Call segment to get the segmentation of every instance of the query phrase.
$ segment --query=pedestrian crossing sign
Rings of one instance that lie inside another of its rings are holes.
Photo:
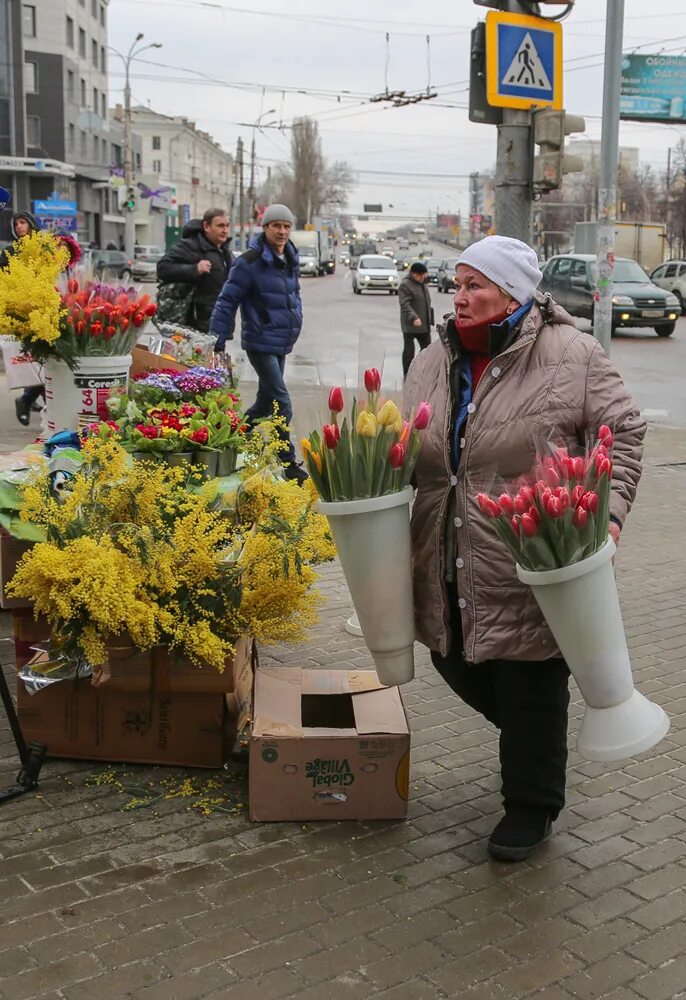
[[[521,109],[549,106],[559,110],[563,108],[562,83],[562,25],[558,22],[547,21],[537,17],[493,10],[486,16],[486,55],[487,101],[491,106]]]

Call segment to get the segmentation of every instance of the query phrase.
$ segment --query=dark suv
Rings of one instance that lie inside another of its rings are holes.
[[[87,255],[90,259],[94,275],[100,280],[130,280],[133,272],[133,263],[124,252],[116,250],[91,250]]]
[[[613,285],[612,314],[612,330],[622,327],[653,327],[659,336],[671,336],[681,312],[680,302],[675,295],[656,286],[637,262],[627,258],[616,258]],[[587,254],[569,254],[551,258],[545,267],[539,291],[547,292],[573,316],[593,319],[595,284],[595,256]]]
[[[459,260],[458,256],[442,260],[437,272],[437,291],[446,293],[455,289],[455,269]]]

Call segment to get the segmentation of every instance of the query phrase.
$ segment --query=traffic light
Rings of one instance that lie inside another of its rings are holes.
[[[582,116],[568,114],[563,110],[557,110],[550,108],[544,108],[532,112],[533,124],[533,142],[540,147],[540,155],[533,158],[533,185],[540,190],[552,190],[561,187],[564,174],[584,170],[584,162],[582,157],[571,155],[567,152],[564,143],[565,136],[585,130],[585,120]]]
[[[126,191],[126,195],[124,203],[124,207],[126,211],[130,212],[134,212],[136,208],[136,204],[135,189],[132,187],[128,187]]]

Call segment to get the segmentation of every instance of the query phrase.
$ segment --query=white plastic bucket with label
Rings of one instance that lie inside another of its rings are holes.
[[[47,411],[47,432],[51,434],[64,430],[77,430],[80,423],[107,419],[106,400],[113,389],[127,390],[132,357],[128,354],[123,356],[81,357],[73,371],[64,363],[52,359],[45,364],[45,380]]]

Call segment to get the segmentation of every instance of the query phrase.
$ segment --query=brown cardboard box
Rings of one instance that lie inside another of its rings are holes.
[[[18,669],[35,657],[37,643],[48,643],[50,636],[50,626],[46,618],[40,616],[36,620],[32,607],[26,609],[16,609],[12,611],[13,632],[16,664]]]
[[[26,738],[46,744],[48,756],[201,767],[221,767],[227,758],[229,748],[236,734],[239,706],[232,694],[236,676],[243,677],[252,660],[252,639],[243,636],[237,643],[236,655],[222,674],[161,658],[152,665],[150,656],[137,655],[114,663],[112,676],[97,687],[88,679],[59,681],[32,695],[27,692],[22,681],[17,680],[17,700],[19,716]],[[23,612],[15,615],[15,633],[20,635],[17,664],[23,666],[33,655],[26,655],[39,636],[49,634],[46,624],[36,623]],[[39,662],[46,654],[37,654],[34,658]]]
[[[0,607],[8,609],[31,608],[30,602],[23,598],[11,598],[5,594],[5,588],[14,575],[18,563],[21,558],[35,543],[16,539],[3,531],[0,535]]]
[[[199,668],[185,659],[176,658],[164,647],[158,647],[146,653],[140,652],[128,646],[117,646],[116,639],[108,650],[108,665],[96,675],[93,682],[97,686],[105,685],[112,690],[146,691],[152,689],[206,693],[228,693],[235,690],[236,676],[244,670],[244,664],[250,661],[252,643],[250,637],[244,636],[237,640],[235,657],[229,659],[222,673],[211,667]]]
[[[402,818],[406,815],[409,792],[409,728],[398,688],[381,688],[375,671],[315,670],[269,667],[256,670],[254,716],[250,748],[249,793],[251,819],[259,821]]]
[[[151,353],[148,348],[142,345],[136,345],[131,349],[132,361],[130,372],[131,377],[137,376],[151,371],[168,370],[176,372],[186,372],[190,366],[174,359],[165,357]]]
[[[227,752],[228,718],[226,696],[219,694],[127,691],[93,687],[88,678],[75,681],[60,681],[30,696],[19,680],[17,692],[18,712],[25,738],[46,744],[48,756],[126,762],[217,768],[224,764]]]

